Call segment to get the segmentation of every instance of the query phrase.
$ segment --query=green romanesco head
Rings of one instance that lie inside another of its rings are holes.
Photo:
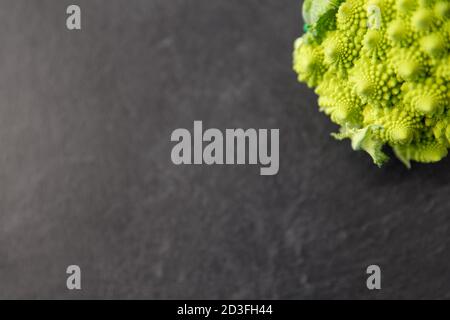
[[[306,33],[295,42],[294,67],[300,81],[315,89],[321,111],[330,116],[331,120],[341,126],[340,132],[333,135],[338,139],[351,138],[353,149],[367,151],[377,165],[382,165],[388,158],[381,149],[388,144],[399,159],[409,167],[411,161],[429,163],[439,161],[447,155],[450,143],[450,0],[305,0],[303,10]]]

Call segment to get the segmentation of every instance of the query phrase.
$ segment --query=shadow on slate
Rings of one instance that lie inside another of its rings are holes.
[[[0,298],[62,298],[241,299],[358,298],[373,299],[408,298],[450,298],[449,237],[450,159],[435,165],[416,165],[409,171],[394,159],[382,170],[373,165],[366,154],[351,151],[349,142],[335,142],[329,134],[338,129],[318,110],[315,94],[297,81],[291,69],[292,43],[301,32],[300,1],[291,0],[89,0],[81,0],[83,31],[70,33],[65,27],[65,10],[71,1],[49,0],[4,0],[0,2],[1,44],[0,54]],[[228,128],[280,128],[280,173],[275,177],[261,177],[256,166],[174,166],[170,159],[170,133],[177,128],[192,128],[193,120],[202,120],[205,127]],[[82,267],[82,291],[67,291],[65,268],[72,263]],[[366,266],[377,263],[382,269],[382,291],[366,290]]]

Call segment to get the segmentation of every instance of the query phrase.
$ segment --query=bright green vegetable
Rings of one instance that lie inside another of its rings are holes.
[[[450,143],[450,0],[305,0],[303,10],[306,33],[295,42],[294,67],[299,76],[299,80],[314,88],[319,97],[319,106],[333,121],[341,126],[341,132],[333,135],[338,139],[351,138],[353,149],[367,151],[379,167],[389,158],[382,151],[383,146],[388,145],[392,147],[397,157],[409,167],[411,161],[428,163],[439,161],[447,155]]]

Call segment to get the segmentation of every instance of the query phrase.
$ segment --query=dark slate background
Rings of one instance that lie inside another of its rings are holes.
[[[50,0],[0,0],[0,298],[208,298],[250,299],[357,298],[450,298],[450,202],[450,159],[435,165],[416,165],[409,171],[394,159],[382,170],[374,166],[367,155],[351,151],[349,142],[336,142],[328,135],[337,128],[317,109],[316,96],[297,81],[291,69],[291,45],[301,31],[300,0],[75,0],[83,9],[83,31],[70,33],[65,27],[65,9],[72,1]],[[205,127],[230,128],[280,128],[280,173],[275,177],[261,177],[256,166],[175,167],[170,161],[170,133],[177,128],[191,128],[194,120],[203,120]],[[382,267],[382,291],[374,292],[365,289],[365,268],[372,263]],[[67,265],[78,264],[82,269],[82,291],[69,292],[65,287]]]

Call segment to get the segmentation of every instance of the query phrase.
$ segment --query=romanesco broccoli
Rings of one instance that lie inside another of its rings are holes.
[[[409,168],[411,161],[429,163],[439,161],[447,155],[450,144],[450,37],[450,0],[306,0],[302,6],[306,33],[295,42],[294,67],[301,81],[314,88],[319,97],[318,101],[321,111],[330,116],[331,120],[341,126],[340,132],[333,135],[338,139],[351,138],[353,149],[367,151],[379,167],[388,159],[382,149],[386,145],[392,147],[396,156]]]

